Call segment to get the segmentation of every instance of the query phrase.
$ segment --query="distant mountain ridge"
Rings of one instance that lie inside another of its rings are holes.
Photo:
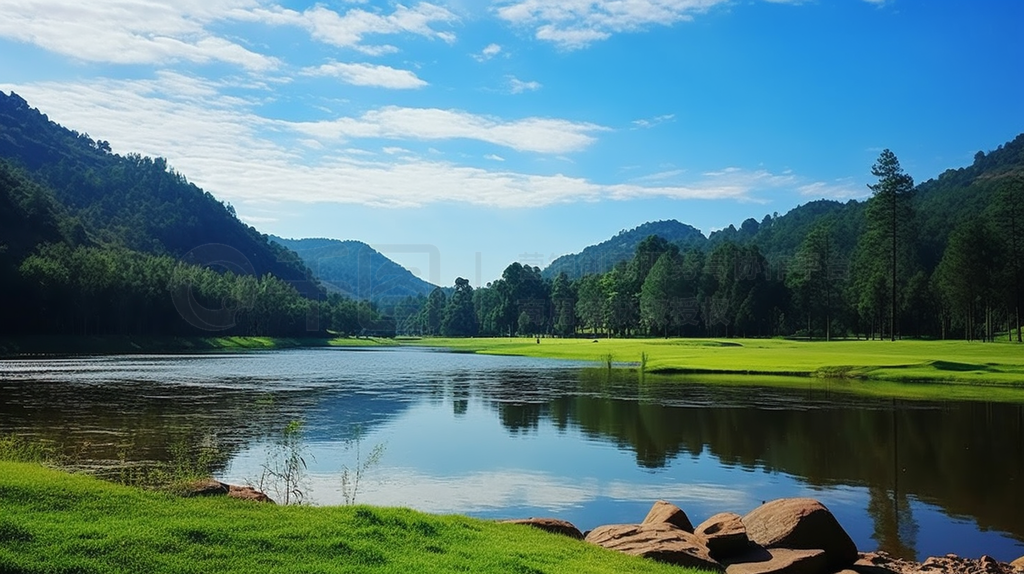
[[[564,271],[569,279],[576,279],[585,275],[604,273],[612,269],[616,263],[630,259],[641,241],[650,235],[657,235],[670,242],[684,247],[692,245],[702,245],[708,240],[698,229],[675,220],[665,220],[645,223],[633,229],[620,231],[617,235],[601,243],[587,247],[579,253],[564,255],[554,260],[542,273],[543,278],[552,279]]]
[[[355,299],[374,301],[395,301],[411,296],[427,295],[436,286],[423,280],[363,242],[351,240],[346,241],[322,238],[288,239],[270,236],[272,241],[296,253],[319,280],[328,292],[339,293]]]

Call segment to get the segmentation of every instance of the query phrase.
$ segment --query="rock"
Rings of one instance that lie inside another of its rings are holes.
[[[228,495],[229,489],[228,485],[212,479],[204,479],[188,484],[184,489],[183,496],[188,497]]]
[[[716,572],[722,572],[724,567],[711,557],[707,548],[699,537],[667,523],[652,523],[635,525],[607,525],[596,528],[587,535],[586,541],[613,550],[635,556],[639,556],[670,564]]]
[[[1011,564],[1000,562],[989,556],[983,556],[978,559],[963,558],[951,553],[941,557],[930,557],[921,562],[899,559],[880,551],[875,553],[862,554],[861,559],[856,562],[853,568],[858,574],[1015,574],[1019,572]]]
[[[828,566],[834,570],[843,569],[853,564],[858,558],[857,548],[850,537],[827,508],[818,501],[808,498],[791,498],[771,501],[761,505],[742,518],[750,541],[767,548],[784,548],[806,550],[820,549],[825,551]]]
[[[712,557],[717,560],[743,553],[751,544],[741,517],[734,513],[719,513],[709,518],[695,528],[694,533],[704,539],[705,544],[708,548]]]
[[[582,540],[584,536],[577,527],[568,521],[552,518],[530,518],[524,519],[503,520],[502,523],[513,524],[520,524],[532,526],[550,533],[563,535],[575,539]]]
[[[272,504],[276,503],[268,496],[264,493],[257,490],[251,487],[244,487],[232,485],[228,485],[228,496],[232,498]]]
[[[1010,563],[1010,566],[1016,569],[1020,570],[1024,570],[1024,555],[1023,557],[1018,558]]]
[[[798,550],[782,548],[768,548],[756,547],[743,554],[723,561],[726,568],[726,574],[829,574],[829,570],[825,552],[821,550]]]
[[[642,523],[649,524],[667,523],[672,525],[689,533],[694,533],[694,528],[691,522],[683,510],[672,504],[661,499],[654,504]]]

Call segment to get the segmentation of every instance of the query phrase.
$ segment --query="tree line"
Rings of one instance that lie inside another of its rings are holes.
[[[640,243],[631,259],[619,262],[607,273],[593,273],[571,280],[565,272],[546,280],[538,268],[513,262],[499,279],[475,290],[461,277],[453,289],[437,289],[418,303],[418,313],[407,312],[401,330],[416,334],[454,336],[617,336],[749,337],[794,336],[829,339],[836,337],[888,338],[919,337],[995,340],[997,333],[1021,342],[1021,287],[1024,276],[1024,177],[1018,168],[988,175],[984,185],[994,187],[987,204],[954,225],[942,250],[935,253],[934,237],[922,236],[913,179],[903,171],[895,154],[885,149],[871,169],[877,180],[863,210],[849,211],[846,221],[833,213],[817,218],[792,255],[767,257],[757,243],[726,239],[699,246],[679,246],[652,234]],[[773,224],[767,217],[761,227]]]

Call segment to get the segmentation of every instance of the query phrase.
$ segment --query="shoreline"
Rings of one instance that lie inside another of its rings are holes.
[[[599,339],[517,338],[402,338],[392,339],[324,336],[295,338],[251,337],[47,337],[0,338],[0,359],[54,358],[85,355],[223,353],[308,348],[400,346],[441,349],[451,352],[561,359],[594,363],[593,369],[612,369],[619,379],[634,373],[638,380],[675,381],[730,385],[804,388],[808,386],[878,397],[915,400],[963,400],[997,402],[1024,402],[1024,346],[1006,342],[984,343],[957,341],[797,341],[781,339]]]
[[[0,359],[12,359],[38,357],[59,357],[91,355],[148,354],[174,354],[196,352],[228,352],[270,350],[297,348],[387,346],[396,344],[392,339],[345,337],[326,335],[311,337],[253,337],[245,336],[207,337],[140,337],[118,336],[40,336],[0,338]]]

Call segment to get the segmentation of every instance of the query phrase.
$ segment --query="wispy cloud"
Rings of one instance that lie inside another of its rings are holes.
[[[645,119],[634,120],[632,123],[636,128],[649,129],[670,121],[674,120],[676,114],[667,114]]]
[[[486,46],[479,54],[473,55],[476,60],[481,62],[489,60],[502,52],[502,47],[497,44],[493,43]]]
[[[145,0],[125,0],[98,2],[82,2],[78,0],[8,0],[0,4],[0,37],[36,45],[50,51],[84,61],[118,64],[152,64],[165,65],[169,62],[182,61],[197,63],[223,62],[258,71],[276,68],[280,63],[277,59],[254,52],[208,30],[211,24],[230,19],[252,7],[253,0],[185,0],[173,2],[153,2]]]
[[[535,118],[508,121],[474,114],[458,110],[445,110],[433,108],[412,108],[389,106],[367,112],[359,117],[349,117],[317,122],[278,122],[280,128],[291,130],[323,140],[343,140],[363,138],[384,138],[398,140],[408,139],[421,141],[463,139],[480,141],[521,151],[543,153],[565,153],[583,150],[595,141],[593,134],[606,129],[594,124],[573,122],[561,119]]]
[[[797,191],[803,196],[818,199],[831,199],[835,200],[858,199],[865,198],[870,194],[870,190],[863,184],[859,185],[850,178],[845,178],[829,182],[813,182],[797,187]]]
[[[758,193],[800,182],[794,175],[731,168],[698,176],[694,181],[645,185],[641,183],[605,184],[561,174],[535,174],[423,158],[397,145],[387,147],[380,156],[335,140],[385,137],[401,142],[470,138],[523,151],[556,154],[585,148],[603,127],[554,119],[499,120],[456,111],[390,107],[369,112],[359,117],[319,123],[293,123],[257,115],[260,100],[223,95],[219,84],[166,72],[149,81],[103,80],[81,83],[42,83],[19,86],[16,91],[61,123],[110,141],[117,153],[135,152],[166,157],[175,168],[218,197],[233,202],[273,201],[350,203],[384,207],[425,205],[438,202],[459,203],[505,208],[532,208],[561,203],[652,198],[758,201]],[[310,138],[324,144],[318,152],[307,145]]]
[[[512,94],[520,94],[529,91],[538,91],[542,86],[539,82],[533,81],[524,81],[512,76],[508,77],[509,88]]]
[[[304,29],[316,40],[337,47],[353,48],[374,56],[394,52],[398,49],[388,44],[368,44],[364,41],[371,36],[409,34],[455,42],[455,33],[440,27],[457,22],[457,16],[443,7],[422,2],[411,7],[399,5],[390,13],[371,12],[357,7],[340,13],[319,4],[300,13],[263,0],[177,0],[173,2],[154,2],[150,0],[114,0],[87,2],[76,0],[6,0],[0,4],[0,37],[36,45],[52,52],[84,61],[117,64],[144,64],[164,67],[175,62],[232,64],[250,71],[264,71],[280,67],[282,62],[277,58],[256,52],[215,31],[224,23],[245,22],[271,26],[292,26]]]
[[[379,87],[393,89],[414,89],[428,86],[427,82],[421,79],[413,72],[406,70],[401,70],[386,66],[363,63],[346,63],[332,62],[313,68],[308,68],[302,71],[307,75],[335,77],[350,85]]]
[[[411,7],[399,4],[392,13],[388,14],[355,8],[343,13],[332,10],[321,4],[300,12],[274,5],[267,7],[256,8],[236,14],[236,18],[261,22],[265,24],[295,26],[308,30],[312,37],[318,41],[337,47],[352,48],[374,55],[398,51],[394,46],[366,44],[365,39],[371,36],[399,34],[409,34],[438,39],[450,43],[455,41],[456,37],[450,30],[438,30],[437,25],[452,24],[458,20],[457,16],[443,7],[423,2]]]
[[[671,25],[678,22],[692,19],[694,14],[701,13],[727,0],[595,0],[579,1],[516,0],[503,4],[497,11],[501,18],[516,25],[535,27],[535,38],[555,43],[566,50],[583,48],[594,42],[606,39],[614,33],[638,31],[653,25]]]

